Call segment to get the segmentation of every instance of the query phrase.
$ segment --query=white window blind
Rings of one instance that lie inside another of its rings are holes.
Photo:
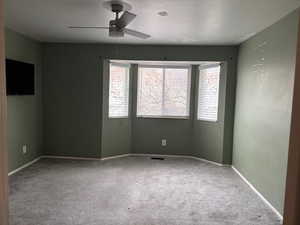
[[[199,67],[200,71],[199,76],[198,102],[198,120],[211,121],[216,122],[218,119],[218,109],[219,91],[220,69],[220,65],[213,65],[215,66],[203,67],[204,68]]]
[[[137,112],[137,116],[142,117],[167,117],[171,118],[184,117],[189,117],[190,84],[190,69],[187,67],[179,67],[177,68],[161,66],[140,66],[138,76],[138,93]]]
[[[109,118],[128,117],[128,111],[129,105],[128,107],[129,99],[129,66],[125,65],[121,65],[112,63],[110,64],[109,85]]]

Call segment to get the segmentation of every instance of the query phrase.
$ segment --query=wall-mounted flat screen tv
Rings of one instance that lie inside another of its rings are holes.
[[[35,68],[34,64],[26,63],[9,59],[6,59],[6,83],[7,95],[34,95],[35,93]]]

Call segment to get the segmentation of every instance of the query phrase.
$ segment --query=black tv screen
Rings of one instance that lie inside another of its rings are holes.
[[[34,64],[31,64],[13,60],[9,59],[6,59],[6,83],[7,95],[34,95],[35,91],[35,68]]]

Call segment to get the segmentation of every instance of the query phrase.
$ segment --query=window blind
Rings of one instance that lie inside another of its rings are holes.
[[[137,112],[137,116],[144,117],[189,117],[190,78],[190,68],[180,68],[158,67],[160,66],[153,67],[149,67],[139,66],[138,83],[138,93]]]
[[[218,112],[219,90],[220,70],[221,66],[219,65],[214,65],[214,66],[199,68],[200,72],[199,74],[198,103],[198,112],[197,114],[198,120],[211,121],[216,122],[218,119]]]
[[[128,111],[129,105],[128,107],[129,99],[129,66],[110,63],[109,86],[109,118],[128,117]]]

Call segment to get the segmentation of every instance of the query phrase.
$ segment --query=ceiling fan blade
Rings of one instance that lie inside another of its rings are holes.
[[[125,11],[122,15],[117,21],[117,27],[123,29],[121,28],[125,28],[129,23],[133,21],[133,20],[136,16],[136,15],[127,11]]]
[[[74,29],[109,29],[109,27],[105,27],[95,26],[70,26],[67,28]]]
[[[144,39],[150,38],[151,36],[147,34],[133,30],[125,28],[123,31],[124,31],[124,33],[129,35]]]

